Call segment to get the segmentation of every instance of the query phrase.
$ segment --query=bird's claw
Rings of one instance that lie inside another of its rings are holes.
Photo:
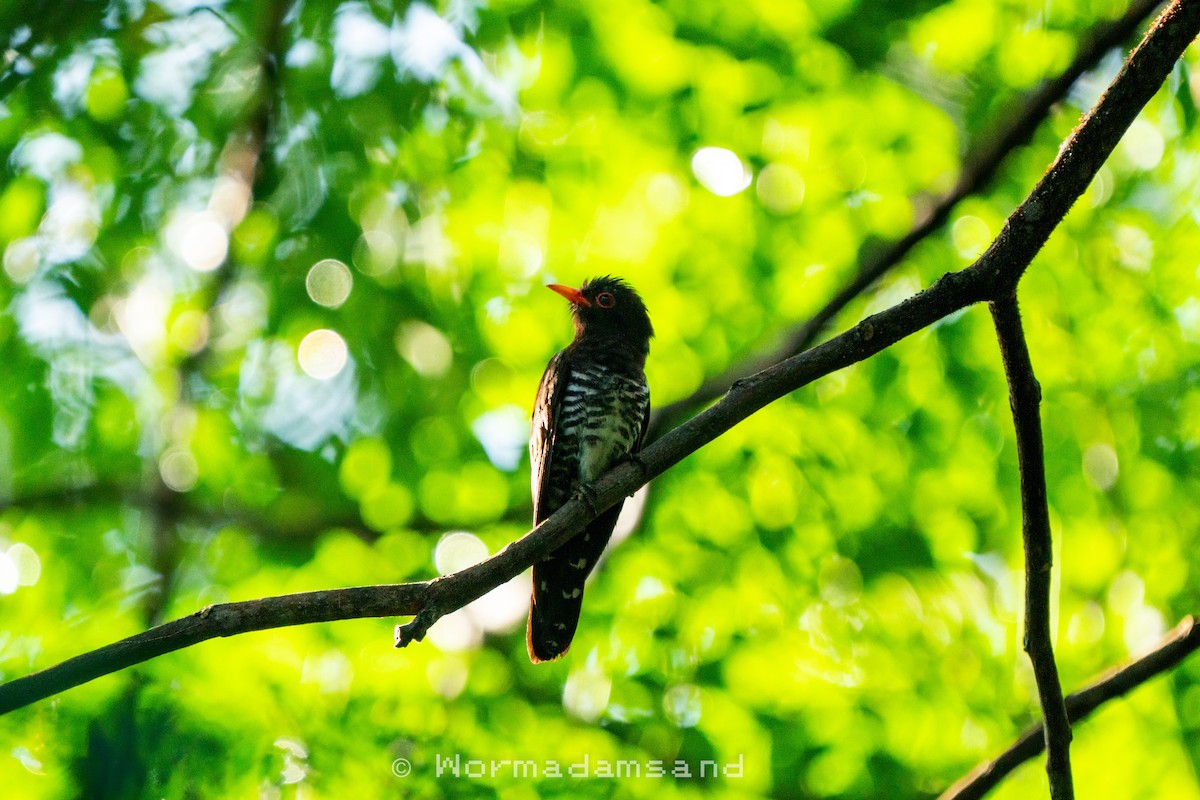
[[[639,453],[630,453],[627,459],[638,468],[640,478],[644,484],[648,479],[650,472],[649,466],[642,458]]]
[[[599,514],[596,504],[596,496],[590,484],[580,484],[576,487],[575,496],[583,502],[593,517]]]

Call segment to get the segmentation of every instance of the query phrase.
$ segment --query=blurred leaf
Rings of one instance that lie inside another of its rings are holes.
[[[1179,79],[1175,94],[1176,99],[1182,112],[1184,132],[1190,134],[1194,131],[1198,116],[1196,101],[1191,75],[1187,62],[1181,60],[1177,65]]]

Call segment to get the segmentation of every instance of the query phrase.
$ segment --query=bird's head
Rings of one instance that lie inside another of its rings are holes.
[[[646,307],[637,292],[622,279],[605,276],[591,279],[577,289],[558,284],[551,284],[546,287],[570,301],[576,328],[577,336],[591,335],[616,337],[637,344],[646,349],[653,330]]]

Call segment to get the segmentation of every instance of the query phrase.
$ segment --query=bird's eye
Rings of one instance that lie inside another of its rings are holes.
[[[616,300],[613,294],[609,292],[600,292],[596,298],[596,303],[602,308],[612,308],[615,304]]]

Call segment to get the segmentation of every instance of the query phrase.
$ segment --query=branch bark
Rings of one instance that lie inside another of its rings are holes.
[[[242,602],[213,605],[186,617],[178,619],[60,663],[47,669],[0,685],[0,715],[100,677],[151,659],[210,639],[272,628],[354,618],[389,616],[417,613],[425,583],[327,590],[279,596]]]
[[[1068,696],[1065,701],[1068,718],[1073,724],[1084,720],[1097,708],[1109,701],[1120,697],[1173,667],[1200,648],[1200,628],[1194,616],[1188,616],[1181,621],[1151,652],[1122,666],[1114,668],[1083,689]],[[1029,728],[1008,748],[994,759],[982,763],[939,796],[939,800],[979,800],[1024,762],[1038,755],[1045,747],[1044,727],[1039,724]]]
[[[1023,540],[1025,555],[1025,624],[1024,647],[1032,664],[1043,714],[1047,757],[1047,769],[1052,800],[1071,800],[1074,796],[1069,750],[1072,735],[1053,652],[1051,626],[1052,541],[1049,518],[1040,414],[1041,390],[1034,373],[1022,326],[1016,297],[1015,292],[992,301],[990,305],[1010,393],[1010,404],[1014,420],[1020,476]]]
[[[954,188],[935,203],[903,237],[871,255],[862,254],[857,274],[815,315],[788,333],[783,344],[772,353],[753,356],[708,379],[693,394],[654,411],[651,423],[650,438],[672,421],[679,419],[722,395],[729,385],[783,359],[807,349],[841,311],[902,261],[915,246],[944,225],[956,205],[985,187],[1008,154],[1029,139],[1056,103],[1061,101],[1078,78],[1096,65],[1105,54],[1131,37],[1141,23],[1161,4],[1161,0],[1133,0],[1124,17],[1096,26],[1080,47],[1075,59],[1064,71],[1030,96],[1020,108],[1000,122],[999,133],[983,142],[964,161]]]

